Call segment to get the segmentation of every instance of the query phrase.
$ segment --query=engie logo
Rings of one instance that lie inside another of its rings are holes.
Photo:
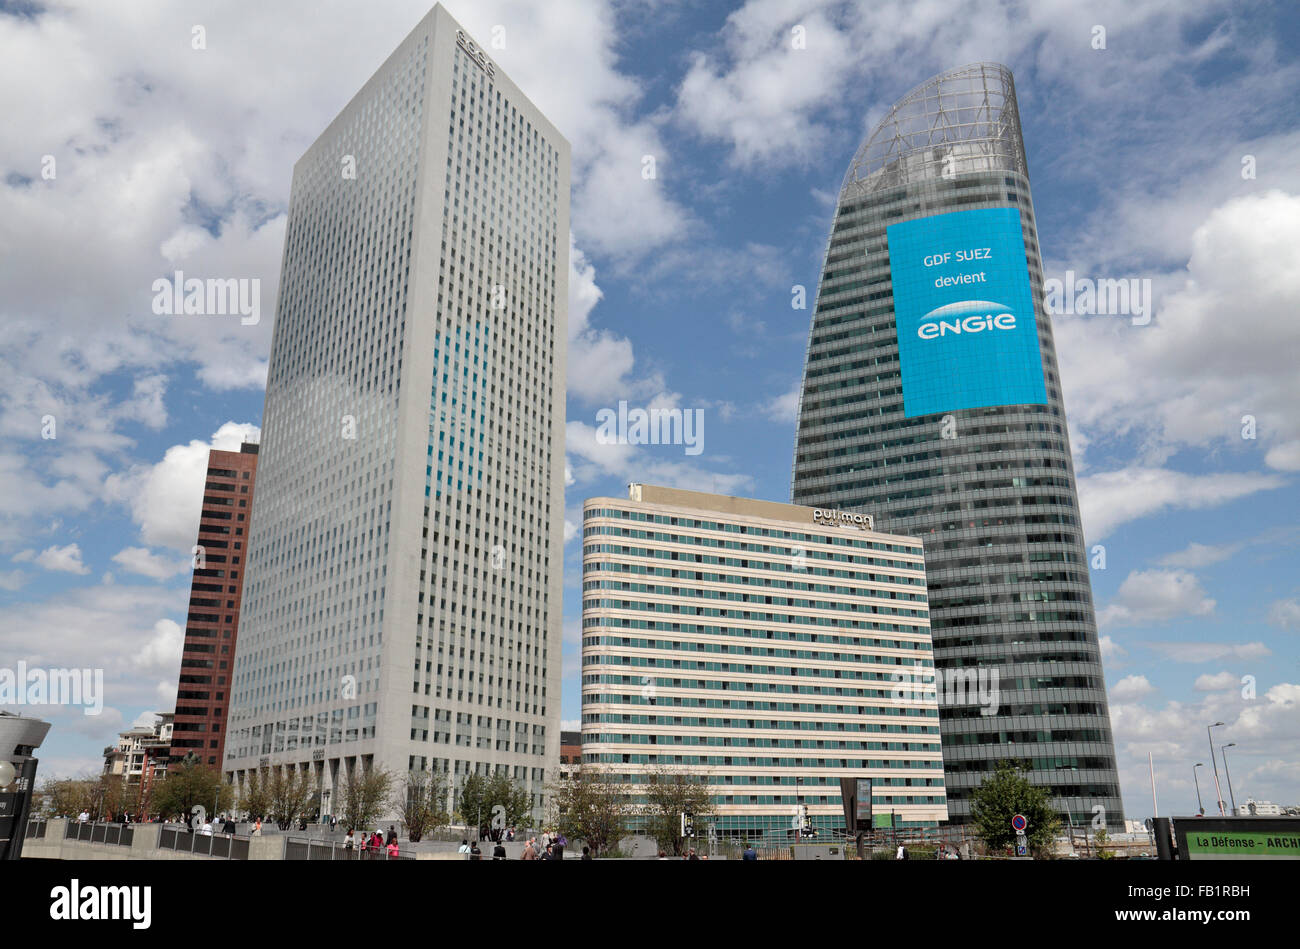
[[[1015,330],[1017,321],[1012,310],[1003,304],[987,301],[972,300],[953,303],[931,310],[923,316],[917,330],[917,336],[922,339],[933,339],[948,334],[975,333],[987,330]]]

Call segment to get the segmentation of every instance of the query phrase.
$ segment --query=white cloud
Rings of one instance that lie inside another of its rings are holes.
[[[1182,570],[1133,571],[1123,582],[1116,596],[1098,615],[1098,623],[1102,626],[1128,626],[1164,622],[1181,616],[1202,616],[1214,613],[1215,601],[1207,596],[1194,575]]]
[[[1300,627],[1300,598],[1293,597],[1288,599],[1282,599],[1272,602],[1268,614],[1268,623],[1286,629]]]
[[[1157,562],[1162,566],[1196,569],[1208,566],[1228,559],[1243,548],[1244,543],[1217,545],[1207,545],[1192,541],[1184,550],[1166,555]]]
[[[1116,701],[1125,701],[1140,698],[1158,690],[1149,682],[1145,676],[1137,675],[1130,675],[1123,678],[1110,689],[1109,696]]]
[[[1102,659],[1107,663],[1116,662],[1124,658],[1127,654],[1127,650],[1117,642],[1109,635],[1102,635],[1099,639],[1099,647]]]
[[[1245,643],[1181,642],[1150,642],[1145,644],[1148,648],[1169,659],[1180,662],[1197,663],[1226,660],[1256,660],[1265,658],[1273,653],[1263,642],[1253,641]]]
[[[156,554],[146,548],[136,547],[126,547],[113,556],[112,560],[122,566],[127,571],[160,580],[164,580],[184,572],[189,568],[191,561],[185,558],[169,557]]]
[[[1119,470],[1092,474],[1078,479],[1082,522],[1089,542],[1101,541],[1121,525],[1160,512],[1181,509],[1202,509],[1216,506],[1262,491],[1275,489],[1287,483],[1281,476],[1261,473],[1238,473],[1194,475],[1160,468],[1130,467]]]
[[[261,431],[252,424],[229,421],[223,424],[207,442],[196,440],[169,448],[160,462],[150,466],[137,466],[125,474],[113,474],[106,480],[105,491],[110,498],[127,505],[140,529],[141,539],[150,545],[189,551],[195,543],[210,449],[237,451],[244,440],[257,440]]]
[[[34,557],[34,563],[48,570],[73,573],[84,575],[90,572],[89,568],[82,562],[82,554],[79,544],[73,543],[61,547],[57,546],[51,546]]]
[[[1198,691],[1219,691],[1236,688],[1241,685],[1240,677],[1228,671],[1224,671],[1214,674],[1203,674],[1195,680],[1194,688]]]
[[[791,424],[797,421],[797,416],[801,391],[800,386],[797,382],[793,388],[771,399],[763,405],[764,414],[771,420],[783,424]]]

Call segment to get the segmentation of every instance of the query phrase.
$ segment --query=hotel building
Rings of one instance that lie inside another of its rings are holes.
[[[933,674],[922,547],[915,538],[875,532],[870,517],[633,483],[627,499],[592,498],[583,506],[582,763],[628,785],[633,800],[650,779],[679,770],[708,783],[716,812],[709,820],[725,835],[790,831],[802,806],[817,829],[843,828],[839,782],[842,777],[871,778],[875,814],[894,814],[898,826],[932,826],[947,817],[935,691],[919,685]]]

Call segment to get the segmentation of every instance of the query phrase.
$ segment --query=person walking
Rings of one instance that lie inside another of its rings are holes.
[[[564,855],[564,851],[568,844],[567,839],[561,831],[557,831],[554,840],[553,844],[555,852],[555,859],[562,860]]]
[[[355,847],[355,836],[353,828],[348,828],[344,841],[345,850],[352,851]]]
[[[470,847],[468,839],[464,838],[458,848],[458,853],[466,855],[467,860],[470,853]]]
[[[526,860],[533,860],[537,859],[537,854],[532,845],[532,841],[526,841],[522,849],[521,859]]]
[[[395,835],[387,844],[387,854],[389,859],[392,860],[398,859],[399,855],[399,845]]]
[[[582,849],[582,855],[581,860],[591,860],[590,847],[585,844]]]
[[[390,825],[387,837],[387,843],[391,844],[398,839],[398,835],[393,825]]]
[[[503,860],[507,859],[506,849],[502,841],[498,841],[495,845],[493,851],[493,860]]]
[[[475,861],[480,861],[482,857],[482,853],[477,840],[471,844],[470,851],[470,855],[469,859]]]
[[[756,861],[758,858],[757,852],[753,847],[752,843],[746,842],[745,848],[742,854],[742,860],[747,861]]]

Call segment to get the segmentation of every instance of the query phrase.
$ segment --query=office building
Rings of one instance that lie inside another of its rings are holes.
[[[238,636],[238,624],[258,458],[258,444],[245,442],[238,452],[213,449],[209,454],[197,539],[172,734],[170,755],[179,759],[193,753],[201,763],[219,769],[224,759],[226,712]]]
[[[875,815],[893,815],[898,826],[933,826],[947,817],[937,711],[933,689],[918,684],[933,675],[922,546],[915,538],[878,533],[866,516],[633,483],[628,499],[594,498],[585,502],[583,522],[582,763],[629,787],[629,796],[643,803],[646,783],[680,771],[707,782],[716,813],[709,819],[723,835],[791,832],[802,807],[816,829],[843,828],[840,778],[870,778]]]
[[[441,7],[433,8],[300,159],[294,170],[264,412],[257,490],[224,769],[237,784],[261,766],[308,770],[319,787],[321,813],[342,813],[340,790],[358,770],[383,769],[402,781],[410,771],[445,770],[454,793],[469,774],[503,771],[529,788],[538,808],[559,756],[563,477],[570,159],[568,143],[491,58]]]
[[[1116,831],[1124,824],[1079,505],[1050,318],[1044,307],[1042,264],[1013,77],[1003,65],[975,63],[928,79],[893,106],[855,154],[841,188],[812,319],[797,431],[792,498],[797,503],[873,514],[879,528],[924,540],[931,626],[939,672],[999,671],[1001,700],[993,717],[967,702],[940,703],[948,802],[953,821],[969,821],[972,792],[1003,758],[1027,763],[1034,783],[1052,788],[1054,804],[1076,824],[1088,825],[1099,812]]]

